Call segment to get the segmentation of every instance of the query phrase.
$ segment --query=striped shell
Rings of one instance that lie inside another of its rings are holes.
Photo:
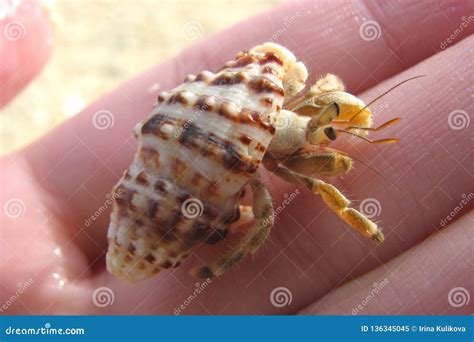
[[[306,79],[306,68],[286,49],[274,43],[265,43],[246,52],[241,52],[216,73],[202,71],[196,76],[188,76],[183,84],[168,92],[160,93],[157,103],[147,120],[138,124],[135,129],[138,145],[138,151],[133,162],[113,190],[114,204],[108,233],[109,247],[107,255],[107,269],[119,278],[135,281],[147,278],[167,268],[176,267],[203,241],[214,243],[224,237],[229,224],[239,219],[239,202],[245,185],[258,168],[275,131],[273,124],[283,104],[285,94],[297,92],[293,82],[286,82],[297,67]],[[304,81],[297,88],[304,87]]]

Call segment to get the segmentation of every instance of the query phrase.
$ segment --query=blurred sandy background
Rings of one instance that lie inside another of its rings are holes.
[[[5,154],[27,144],[70,117],[76,114],[90,102],[105,93],[112,90],[122,82],[175,54],[199,39],[248,17],[278,4],[280,0],[194,0],[182,1],[162,0],[158,1],[146,0],[50,0],[46,2],[55,28],[55,41],[53,55],[39,76],[10,103],[3,110],[0,128],[0,154]]]

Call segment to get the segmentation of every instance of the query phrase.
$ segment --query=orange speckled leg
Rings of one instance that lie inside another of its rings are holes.
[[[320,195],[327,206],[351,227],[363,235],[377,243],[382,243],[384,240],[383,234],[376,224],[370,220],[360,212],[350,207],[350,202],[337,188],[332,185],[320,180],[308,177],[285,168],[278,166],[278,162],[274,160],[268,159],[264,161],[266,168],[285,180],[291,183],[304,185],[312,192]]]

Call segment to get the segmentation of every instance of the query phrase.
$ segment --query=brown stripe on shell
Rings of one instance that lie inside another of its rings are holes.
[[[174,175],[176,175],[175,180],[177,179],[178,181],[186,172],[187,168],[186,163],[177,157],[173,157],[171,161],[171,168],[173,172]]]
[[[269,123],[262,121],[259,112],[248,108],[240,108],[231,101],[220,99],[212,95],[203,95],[196,98],[193,93],[194,97],[190,95],[174,97],[173,96],[167,101],[175,102],[179,99],[184,98],[195,98],[194,106],[197,110],[214,112],[231,121],[245,124],[249,124],[257,126],[273,134],[275,133],[274,127]],[[178,127],[181,125],[189,126],[189,121],[183,122],[165,114],[157,113],[148,119],[142,127],[142,134],[153,134],[166,140],[170,137],[159,129],[164,124],[168,124],[174,126],[181,134],[184,127]],[[263,91],[273,91],[274,87],[274,83],[266,79],[256,80],[258,81],[251,81],[252,87],[260,89]],[[284,92],[283,88],[279,88],[278,92]],[[186,105],[192,105],[187,102]],[[187,93],[192,93],[186,90]]]
[[[251,79],[251,80],[248,84],[249,88],[253,90],[258,93],[273,93],[283,97],[285,93],[283,88],[279,86],[274,82],[265,77],[255,77]]]
[[[148,218],[152,220],[156,220],[158,217],[159,210],[160,206],[160,204],[157,200],[151,199],[150,199],[148,203],[147,207],[144,213],[144,215]]]
[[[258,94],[263,93],[273,93],[279,96],[284,97],[284,89],[271,80],[265,76],[251,76],[245,72],[239,72],[235,73],[229,72],[224,71],[207,84],[214,86],[231,86],[237,84],[245,84],[249,89]],[[179,102],[172,96],[168,99],[168,103],[172,103]]]
[[[247,66],[256,62],[261,65],[264,65],[270,63],[275,63],[282,67],[283,63],[279,56],[273,52],[266,52],[264,55],[260,54],[256,54],[247,52],[243,52],[238,54],[235,60],[227,62],[224,67],[233,68],[242,68]]]
[[[262,98],[261,97],[260,102],[263,106],[271,108],[273,105],[273,99],[270,97],[266,98]]]
[[[162,221],[156,222],[156,231],[161,240],[161,243],[164,244],[176,241],[176,237],[175,233],[179,223],[183,218],[181,211],[175,210],[168,216],[166,221]]]
[[[270,66],[264,66],[266,67],[262,68],[262,73],[265,74],[270,74],[276,76],[278,76],[278,71],[272,67]]]
[[[127,188],[124,184],[120,184],[117,188],[116,192],[117,196],[115,198],[116,203],[122,208],[127,208],[133,211],[136,209],[133,205],[133,196],[138,193],[134,190]]]
[[[160,157],[159,152],[152,148],[153,147],[144,146],[140,149],[139,154],[140,158],[147,167],[151,167],[157,170],[160,168]]]
[[[156,259],[150,252],[149,254],[147,254],[144,258],[144,260],[152,264],[155,263]]]
[[[259,58],[259,64],[262,65],[273,62],[281,66],[283,66],[283,63],[279,56],[275,53],[270,51],[271,52],[266,52],[263,58]]]
[[[160,265],[162,268],[167,269],[172,267],[173,265],[171,261],[167,260],[165,261],[161,264]]]
[[[190,181],[190,184],[195,188],[199,188],[201,184],[204,179],[204,176],[198,172],[195,172]]]
[[[225,168],[237,173],[254,173],[258,166],[250,159],[240,153],[231,142],[220,138],[212,133],[206,133],[199,128],[198,126],[191,123],[189,123],[183,127],[183,131],[179,138],[180,143],[190,149],[197,149],[200,154],[204,156],[219,156]]]
[[[194,105],[195,109],[199,110],[200,111],[214,111],[219,101],[218,100],[215,96],[209,95],[202,95],[200,96],[199,96]]]
[[[179,103],[183,105],[189,105],[194,102],[193,100],[196,96],[194,93],[188,90],[182,90],[175,93],[167,99],[166,103],[169,104],[174,104]]]
[[[217,76],[210,84],[215,86],[224,85],[229,85],[233,77],[233,73],[229,72],[223,72]]]
[[[259,127],[269,131],[272,135],[275,133],[275,128],[271,124],[266,122],[261,119],[261,114],[257,111],[245,108],[243,110],[242,108],[239,118],[239,122],[249,124],[257,124]]]
[[[140,171],[135,178],[137,183],[143,186],[148,186],[148,179],[147,175],[144,171]]]
[[[252,139],[246,135],[242,135],[238,138],[241,143],[245,145],[249,145],[252,141]]]
[[[159,94],[157,99],[158,103],[161,103],[167,100],[169,96],[170,96],[168,92],[164,91]]]
[[[192,82],[196,79],[196,75],[195,75],[190,74],[186,76],[184,80],[184,82]]]
[[[211,229],[209,225],[203,222],[197,220],[189,230],[180,234],[180,237],[184,242],[187,246],[193,246],[198,242],[203,240],[209,233]]]
[[[128,169],[125,171],[124,170],[123,178],[126,180],[130,180],[132,178],[130,173]]]
[[[194,81],[198,82],[199,81],[209,82],[214,76],[214,73],[204,70],[206,71],[201,71],[196,77]]]

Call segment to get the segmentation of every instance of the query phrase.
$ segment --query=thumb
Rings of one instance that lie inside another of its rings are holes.
[[[45,7],[39,2],[35,0],[0,0],[0,109],[23,89],[40,71],[49,57],[51,51],[53,39],[52,27]]]

